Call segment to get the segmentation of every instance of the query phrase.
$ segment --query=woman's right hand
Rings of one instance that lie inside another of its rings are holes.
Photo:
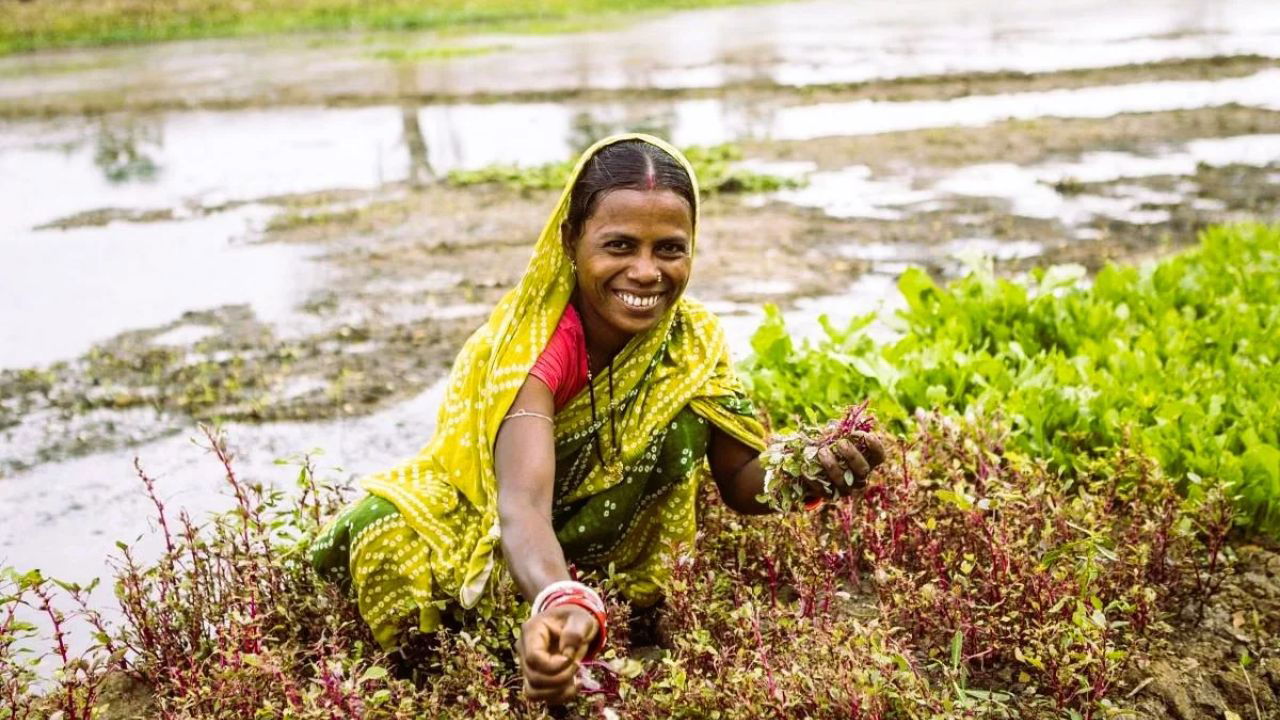
[[[599,629],[596,619],[592,613],[576,605],[566,604],[550,608],[532,617],[523,624],[517,646],[526,694],[529,698],[553,704],[563,704],[577,695],[576,674],[581,660],[588,650]]]

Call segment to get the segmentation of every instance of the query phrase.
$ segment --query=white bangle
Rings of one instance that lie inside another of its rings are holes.
[[[580,582],[569,580],[552,582],[541,590],[535,598],[531,605],[531,616],[536,615],[545,610],[544,604],[550,596],[563,590],[575,590],[585,595],[594,606],[601,612],[605,612],[605,604],[598,594],[591,588]]]

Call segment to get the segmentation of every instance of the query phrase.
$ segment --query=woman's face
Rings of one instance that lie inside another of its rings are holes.
[[[691,269],[691,241],[693,232],[691,210],[685,199],[668,189],[660,188],[652,190],[617,189],[606,193],[583,224],[582,232],[570,249],[577,266],[578,290],[584,309],[615,332],[628,336],[640,333],[654,326],[679,297],[687,284]]]

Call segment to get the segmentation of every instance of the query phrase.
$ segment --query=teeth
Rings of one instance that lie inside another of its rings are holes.
[[[639,309],[646,309],[655,306],[661,295],[657,295],[646,297],[641,297],[627,292],[617,291],[616,294],[624,303],[631,307]]]

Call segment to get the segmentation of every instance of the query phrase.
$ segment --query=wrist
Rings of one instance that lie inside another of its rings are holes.
[[[607,636],[607,613],[605,604],[599,594],[585,584],[575,581],[556,581],[545,587],[535,598],[531,606],[531,617],[556,607],[570,605],[575,606],[591,614],[597,622],[597,631],[583,660],[591,660],[603,649]]]

